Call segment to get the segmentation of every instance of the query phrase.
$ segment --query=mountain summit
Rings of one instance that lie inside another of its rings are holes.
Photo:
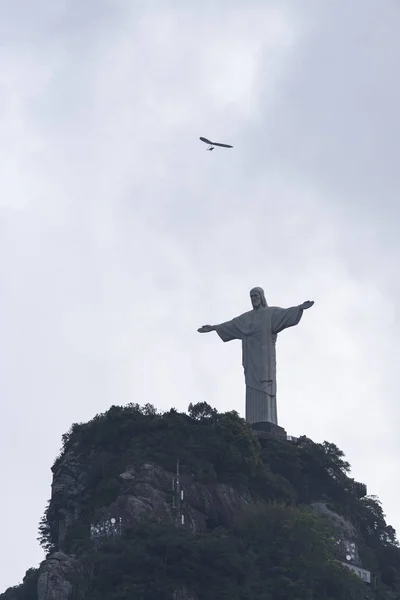
[[[113,406],[86,424],[74,424],[63,437],[63,447],[52,468],[53,478],[51,497],[39,527],[39,540],[46,552],[46,558],[37,569],[29,569],[22,584],[0,594],[1,600],[267,600],[393,600],[400,597],[400,551],[394,529],[387,525],[378,499],[367,495],[366,486],[349,477],[350,467],[343,454],[333,443],[316,444],[306,437],[287,439],[265,435],[261,437],[235,412],[219,413],[205,403],[189,406],[188,415],[174,410],[159,414],[151,405]]]

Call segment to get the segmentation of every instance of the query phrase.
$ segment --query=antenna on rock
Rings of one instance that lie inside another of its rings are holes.
[[[173,501],[173,508],[175,509],[176,521],[178,525],[184,525],[185,521],[183,511],[184,491],[181,487],[180,474],[180,468],[179,459],[178,457],[176,468],[176,475],[172,479]]]

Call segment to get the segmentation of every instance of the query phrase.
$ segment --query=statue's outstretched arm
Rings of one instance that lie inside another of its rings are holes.
[[[300,309],[301,308],[304,310],[311,308],[314,304],[314,301],[311,301],[309,300],[304,302],[300,305]]]
[[[216,329],[216,326],[209,325],[205,325],[201,327],[197,330],[197,331],[201,333],[206,333],[217,330]]]

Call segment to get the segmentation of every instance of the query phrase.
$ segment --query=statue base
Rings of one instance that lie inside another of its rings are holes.
[[[272,436],[277,437],[283,439],[287,439],[287,434],[284,428],[281,427],[276,424],[269,422],[259,422],[251,424],[251,426],[253,431],[253,435],[260,438],[264,438]]]

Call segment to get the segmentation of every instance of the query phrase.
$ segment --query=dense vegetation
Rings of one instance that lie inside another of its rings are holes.
[[[52,468],[55,473],[71,448],[89,468],[89,493],[85,496],[83,516],[69,534],[67,551],[76,553],[85,569],[80,586],[86,600],[172,600],[174,593],[187,591],[200,600],[228,599],[247,600],[367,600],[400,599],[400,551],[393,528],[387,525],[378,498],[366,496],[366,487],[349,477],[350,467],[341,451],[332,443],[316,444],[304,436],[293,442],[270,439],[259,442],[252,434],[251,428],[234,412],[220,414],[205,403],[189,406],[188,415],[172,410],[160,415],[151,405],[114,407],[85,424],[75,424],[63,438],[63,448]],[[219,481],[248,488],[258,503],[229,525],[214,524],[207,533],[194,534],[186,528],[148,520],[95,548],[87,535],[87,523],[94,520],[98,510],[112,502],[120,493],[121,482],[118,476],[128,465],[154,461],[166,470],[174,471],[178,456],[182,472],[205,484]],[[358,534],[360,556],[365,567],[373,572],[373,585],[366,585],[338,562],[332,527],[308,509],[313,502],[322,502],[354,524]],[[41,544],[49,552],[57,549],[57,536],[54,524],[54,507],[50,504],[39,527]],[[36,600],[35,588],[38,572],[31,568],[22,585],[0,596],[1,600]]]

